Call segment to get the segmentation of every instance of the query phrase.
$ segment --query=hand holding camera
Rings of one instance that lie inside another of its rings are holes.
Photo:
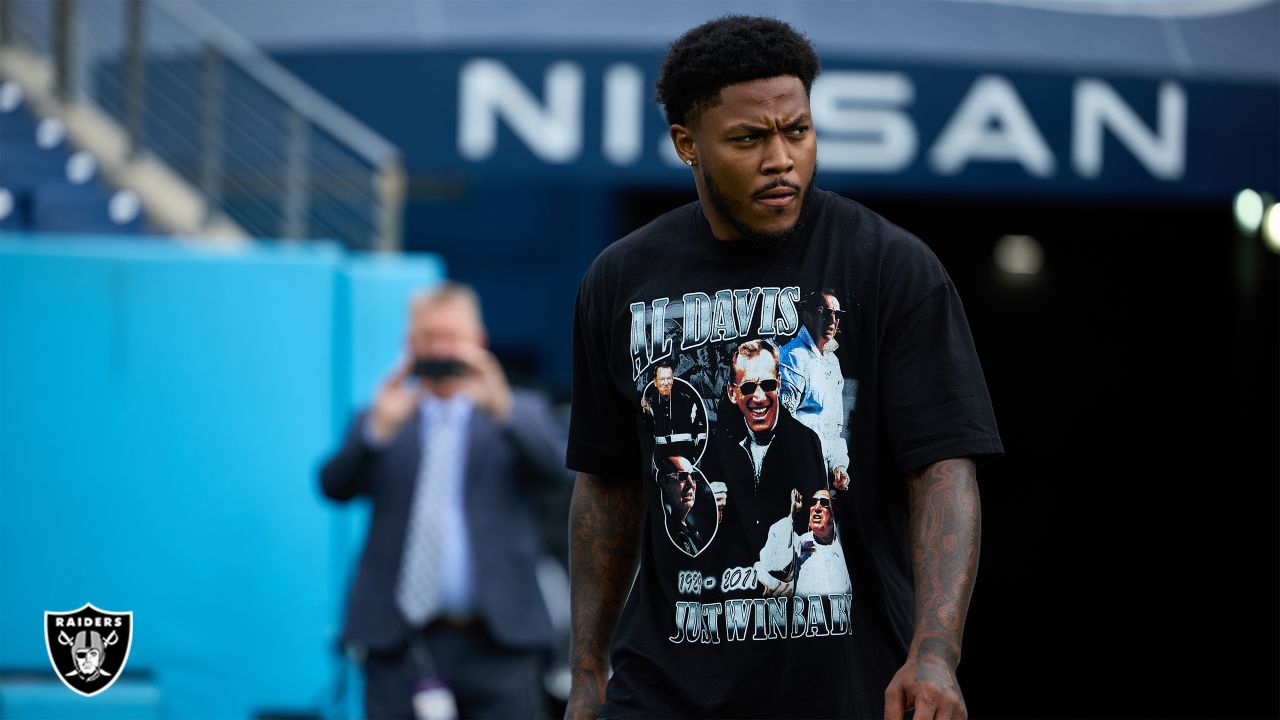
[[[504,373],[495,356],[481,346],[470,343],[435,344],[430,355],[417,358],[413,361],[413,374],[425,392],[442,397],[450,397],[459,393],[465,393],[470,396],[477,408],[500,420],[505,420],[509,416],[511,407],[511,392]]]
[[[452,397],[460,392],[469,395],[477,408],[500,420],[508,418],[511,410],[511,392],[505,376],[496,358],[484,348],[465,343],[433,346],[430,354],[405,358],[380,387],[372,405],[369,417],[372,440],[377,444],[387,443],[418,408],[424,396]]]
[[[409,381],[414,367],[413,358],[405,358],[379,388],[369,412],[369,432],[374,443],[385,444],[393,438],[405,421],[418,409],[423,393],[422,387]]]

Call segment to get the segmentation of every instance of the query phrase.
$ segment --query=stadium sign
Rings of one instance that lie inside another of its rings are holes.
[[[1019,72],[985,72],[961,68],[848,67],[830,63],[811,90],[814,125],[820,139],[819,163],[824,175],[877,184],[1012,191],[1062,186],[1094,191],[1109,188],[1160,194],[1222,194],[1251,183],[1265,187],[1275,179],[1275,165],[1262,160],[1277,156],[1277,101],[1280,87],[1215,84],[1160,78],[1119,78]],[[471,57],[460,60],[457,71],[456,156],[464,166],[504,166],[512,170],[562,167],[573,170],[678,177],[670,171],[679,165],[670,146],[664,121],[651,100],[652,78],[645,63],[595,58],[580,59]]]

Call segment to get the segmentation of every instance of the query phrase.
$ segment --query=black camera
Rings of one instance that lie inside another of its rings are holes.
[[[460,361],[455,359],[435,358],[415,358],[412,373],[415,377],[435,379],[465,375],[465,365]]]

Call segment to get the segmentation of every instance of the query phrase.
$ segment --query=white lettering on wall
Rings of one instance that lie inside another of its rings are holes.
[[[930,152],[930,165],[941,175],[954,175],[962,171],[968,163],[977,160],[992,162],[1017,162],[1030,174],[1036,177],[1049,177],[1054,173],[1055,159],[1013,86],[1007,79],[985,74],[977,79],[948,123]]]
[[[604,74],[603,141],[603,152],[606,159],[614,165],[625,166],[633,164],[640,159],[643,148],[644,79],[641,70],[636,65],[620,63],[609,67]]]
[[[893,172],[906,168],[916,155],[917,134],[911,118],[899,110],[911,104],[914,98],[914,87],[909,78],[901,73],[831,71],[819,76],[812,89],[811,104],[815,127],[819,130],[818,161],[821,167],[840,171]]]
[[[475,161],[487,159],[495,153],[498,139],[498,119],[502,119],[535,156],[547,163],[564,164],[575,161],[582,151],[583,73],[577,63],[557,62],[547,68],[544,79],[545,108],[538,100],[502,62],[489,59],[478,59],[466,63],[461,70],[458,137],[459,152],[465,159]]]
[[[1157,131],[1147,128],[1132,109],[1108,84],[1096,79],[1081,79],[1075,85],[1074,99],[1072,155],[1074,168],[1084,178],[1100,177],[1103,167],[1103,129],[1110,129],[1116,137],[1154,177],[1171,180],[1182,178],[1185,166],[1187,103],[1185,92],[1177,83],[1162,82],[1158,91]]]
[[[1059,163],[1012,81],[990,73],[976,78],[935,139],[921,138],[912,109],[919,91],[909,74],[899,72],[830,70],[814,83],[811,100],[815,131],[819,133],[818,160],[824,170],[847,173],[889,174],[909,171],[927,146],[927,169],[941,176],[957,176],[973,163],[1011,163],[1034,178],[1054,177]],[[457,148],[464,161],[485,161],[498,154],[500,122],[533,155],[547,164],[569,164],[584,160],[586,90],[582,65],[572,61],[555,61],[545,68],[541,90],[527,86],[502,60],[479,58],[465,62],[460,71]],[[1071,112],[1071,169],[1079,178],[1094,179],[1103,174],[1105,139],[1108,133],[1154,177],[1168,181],[1182,178],[1186,170],[1188,99],[1182,86],[1172,81],[1159,84],[1155,119],[1140,118],[1120,93],[1099,78],[1080,78],[1074,85],[1070,111],[1060,104],[1036,108],[1040,112]],[[601,104],[600,159],[616,167],[632,167],[654,157],[661,165],[686,169],[675,152],[665,127],[659,136],[652,125],[649,92],[642,66],[618,61],[605,67],[598,100]]]

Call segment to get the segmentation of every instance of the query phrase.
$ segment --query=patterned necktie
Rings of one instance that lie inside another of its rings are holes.
[[[445,480],[449,468],[460,460],[455,457],[457,445],[454,439],[458,429],[450,417],[452,406],[441,402],[426,432],[427,439],[413,497],[396,593],[397,605],[411,626],[424,626],[440,606],[441,588],[441,571],[440,562],[443,546],[447,539],[442,536],[443,523],[439,514],[447,507],[448,489]]]

